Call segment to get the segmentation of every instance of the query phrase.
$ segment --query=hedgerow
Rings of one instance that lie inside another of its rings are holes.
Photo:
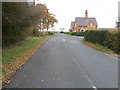
[[[93,43],[102,45],[103,46],[108,47],[108,48],[113,50],[114,51],[118,53],[120,53],[120,41],[119,43],[120,37],[120,32],[112,33],[108,31],[104,30],[99,30],[101,31],[95,30],[89,30],[91,31],[86,31],[85,34],[84,38],[85,40]]]

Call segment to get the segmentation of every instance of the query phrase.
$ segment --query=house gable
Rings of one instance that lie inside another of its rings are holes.
[[[90,24],[89,22],[88,27],[96,27],[94,23],[95,22],[90,21]]]

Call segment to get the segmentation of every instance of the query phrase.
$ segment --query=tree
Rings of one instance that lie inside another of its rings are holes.
[[[16,41],[19,41],[21,38],[21,40],[25,37],[27,33],[23,33],[25,28],[26,27],[30,25],[29,21],[29,17],[28,17],[29,15],[27,13],[27,9],[28,3],[15,3],[17,2],[11,3],[12,2],[6,3],[4,2],[2,6],[3,6],[2,9],[3,7],[2,14],[3,17],[2,18],[3,22],[2,27],[3,40],[2,40],[4,45],[4,43],[12,43]]]
[[[3,20],[2,27],[2,31],[3,35],[2,39],[3,39],[2,41],[3,45],[6,44],[13,43],[17,41],[23,40],[34,32],[31,31],[33,30],[29,31],[25,28],[32,26],[35,33],[36,32],[38,35],[38,25],[40,25],[39,29],[40,28],[41,30],[41,24],[48,26],[45,28],[47,28],[51,25],[52,27],[54,23],[58,21],[57,20],[54,16],[52,18],[51,15],[48,11],[48,9],[45,4],[39,4],[35,6],[34,4],[30,4],[27,2],[3,2],[2,7],[3,8],[2,13],[2,17],[3,15],[2,20]],[[46,21],[48,20],[49,22]]]

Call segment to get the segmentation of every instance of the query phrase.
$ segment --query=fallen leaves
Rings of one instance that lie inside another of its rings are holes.
[[[46,80],[41,80],[42,83],[46,82],[44,81]]]
[[[60,78],[57,78],[57,80],[60,80]]]
[[[60,78],[54,78],[51,80],[60,80]]]
[[[55,74],[59,74],[61,72],[55,72]]]
[[[106,51],[98,50],[95,46],[90,43],[84,42],[83,41],[81,42],[88,46],[97,50],[108,54],[117,54],[115,52],[111,51]]]
[[[54,77],[52,80],[56,80]]]
[[[3,75],[2,83],[2,87],[6,86],[4,85],[8,83],[9,83],[11,78],[12,78],[13,74],[14,76],[15,74],[27,61],[40,47],[43,43],[49,39],[51,38],[47,38],[43,40],[44,41],[39,42],[37,46],[33,48],[32,48],[21,56],[21,57],[16,58],[12,58],[11,62],[2,66],[2,77]],[[23,76],[24,78],[27,76]],[[41,81],[44,82],[44,80]],[[16,47],[11,47],[14,48]]]
[[[6,82],[9,83],[11,81],[9,80]]]
[[[25,74],[23,77],[26,78]]]

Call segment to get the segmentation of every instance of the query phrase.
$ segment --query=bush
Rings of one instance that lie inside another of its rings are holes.
[[[49,35],[54,35],[54,32],[49,31]]]
[[[76,32],[71,32],[71,35],[76,35]]]
[[[48,9],[45,4],[41,4],[33,5],[28,2],[8,2],[10,3],[3,2],[2,5],[2,22],[3,20],[2,25],[2,46],[4,46],[18,42],[26,39],[27,37],[32,36],[39,36],[39,33],[37,29],[39,24],[39,20],[40,20],[45,17],[46,17],[46,16],[50,18],[49,22],[52,27],[54,23],[58,21],[57,20],[54,16],[52,18],[51,15],[49,12],[46,12],[47,8]],[[32,27],[32,29],[29,29],[27,28]],[[46,25],[46,23],[44,22],[42,23]],[[34,27],[34,31],[33,29]]]
[[[85,34],[85,32],[76,32],[76,36],[84,36]]]
[[[71,32],[62,32],[65,34],[71,34]]]
[[[118,53],[120,53],[120,46],[119,42],[120,36],[120,32],[114,33],[109,32],[104,30],[100,31],[102,30],[99,31],[97,30],[89,30],[91,31],[86,31],[84,39],[87,41],[94,43],[97,43],[103,46],[108,47],[108,48],[113,50],[114,51]]]
[[[107,36],[107,44],[106,44],[108,48],[109,48],[115,51],[116,52],[120,52],[120,41],[119,43],[120,37],[120,32],[116,33],[108,33]]]
[[[91,31],[86,31],[85,38],[86,41],[91,41],[93,43],[98,43],[102,45],[104,45],[104,43],[106,40],[106,33],[107,35],[108,31],[103,31],[93,30],[89,30]]]
[[[85,34],[85,32],[59,32],[61,33],[74,35],[79,36],[84,36]]]
[[[60,33],[63,33],[63,31],[60,31]]]
[[[86,35],[85,34],[85,32],[71,32],[71,35],[82,36]]]

